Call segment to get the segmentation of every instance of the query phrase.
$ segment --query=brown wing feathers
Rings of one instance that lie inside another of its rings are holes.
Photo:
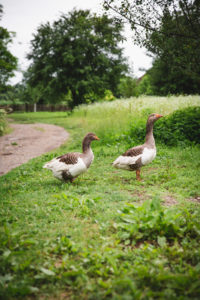
[[[143,153],[144,148],[141,146],[137,146],[139,147],[135,147],[128,150],[124,153],[123,152],[122,156],[128,156],[132,157],[137,156]]]
[[[78,153],[68,153],[66,154],[61,156],[56,159],[59,159],[59,161],[64,163],[67,164],[76,164],[78,162],[78,158],[80,154]]]

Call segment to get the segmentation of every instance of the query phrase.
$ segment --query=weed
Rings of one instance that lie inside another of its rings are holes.
[[[166,208],[162,206],[160,200],[157,198],[153,198],[155,199],[145,201],[141,206],[136,206],[132,204],[127,204],[120,214],[121,216],[121,220],[125,223],[120,223],[117,225],[117,229],[119,232],[119,236],[121,240],[125,241],[125,244],[130,244],[135,245],[139,242],[143,242],[148,241],[153,244],[158,244],[162,247],[166,245],[166,243],[173,243],[176,241],[180,242],[184,239],[189,241],[193,238],[198,240],[200,237],[200,224],[198,218],[198,212],[191,213],[185,208],[178,208],[174,207],[170,208]]]

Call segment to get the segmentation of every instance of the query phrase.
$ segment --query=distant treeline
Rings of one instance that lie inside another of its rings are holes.
[[[104,0],[104,9],[117,12],[117,17],[111,17],[107,14],[97,15],[92,13],[88,10],[73,10],[67,14],[63,14],[52,23],[48,22],[39,26],[31,41],[31,47],[27,57],[30,61],[30,65],[24,73],[23,81],[14,86],[8,85],[8,79],[13,76],[13,72],[17,67],[16,58],[11,56],[7,48],[8,42],[12,41],[12,35],[5,28],[0,27],[2,34],[1,40],[2,44],[2,49],[0,53],[0,105],[10,105],[17,111],[19,104],[24,104],[24,110],[28,111],[27,105],[35,103],[43,106],[45,110],[51,110],[57,104],[72,109],[81,104],[87,104],[100,101],[111,101],[117,98],[126,98],[142,95],[183,95],[200,94],[200,33],[200,2],[191,0],[170,1],[164,0],[130,1]],[[144,77],[137,79],[130,75],[131,71],[121,46],[125,38],[123,32],[124,18],[131,24],[133,38],[133,44],[144,46],[153,60],[152,67],[144,72]],[[4,8],[0,4],[0,20]],[[38,110],[43,110],[42,106],[38,106]],[[34,107],[30,106],[30,111]],[[60,110],[57,105],[56,109]]]

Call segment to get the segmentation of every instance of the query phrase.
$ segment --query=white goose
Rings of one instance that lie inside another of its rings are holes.
[[[90,145],[93,140],[99,140],[99,138],[93,133],[88,133],[84,138],[82,142],[82,153],[74,152],[68,153],[61,156],[57,157],[46,163],[43,167],[52,170],[54,176],[59,179],[61,180],[73,182],[73,180],[81,174],[87,171],[87,170],[90,166],[94,158],[94,155]]]
[[[150,163],[156,156],[156,147],[154,138],[153,133],[153,127],[155,122],[162,117],[164,117],[162,115],[153,113],[149,115],[146,126],[146,133],[145,144],[141,145],[131,148],[121,155],[113,162],[113,166],[116,168],[132,171],[136,171],[136,179],[141,181],[140,172],[141,167],[146,165]]]

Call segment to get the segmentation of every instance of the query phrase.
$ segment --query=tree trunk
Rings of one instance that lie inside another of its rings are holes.
[[[72,97],[72,102],[70,104],[70,108],[72,108],[73,110],[74,107],[79,105],[80,103],[81,105],[81,97],[80,96],[76,91],[72,90],[71,89]]]
[[[37,112],[37,103],[34,103],[34,112]]]

